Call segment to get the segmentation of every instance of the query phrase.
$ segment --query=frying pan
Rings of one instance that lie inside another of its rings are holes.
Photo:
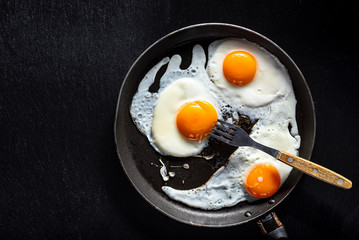
[[[166,215],[178,221],[196,226],[219,227],[232,226],[245,223],[267,213],[283,200],[293,189],[302,176],[301,172],[293,169],[286,181],[275,195],[268,199],[257,201],[252,203],[242,202],[233,207],[212,211],[208,211],[192,208],[172,200],[160,190],[164,183],[160,175],[158,166],[160,166],[158,159],[161,157],[149,144],[146,137],[139,132],[130,116],[129,109],[133,96],[137,90],[139,83],[147,72],[164,57],[180,54],[183,60],[181,67],[186,68],[190,62],[192,48],[196,44],[201,44],[205,50],[209,43],[215,40],[229,37],[244,38],[260,45],[276,56],[287,69],[292,81],[297,100],[297,120],[301,141],[299,156],[310,159],[314,143],[316,126],[315,121],[314,105],[309,88],[301,72],[291,58],[276,44],[262,35],[251,30],[235,25],[219,23],[205,23],[182,28],[167,35],[160,39],[143,52],[131,67],[124,80],[119,94],[114,127],[117,152],[123,168],[130,181],[141,196],[155,208]],[[187,159],[167,158],[162,156],[162,160],[177,169],[176,176],[173,181],[173,186],[184,189],[196,187],[209,178],[218,167],[210,161],[198,159]],[[184,169],[178,166],[186,162],[192,169]]]

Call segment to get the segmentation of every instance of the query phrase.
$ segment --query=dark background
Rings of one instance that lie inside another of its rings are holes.
[[[195,227],[180,223],[161,214],[147,203],[133,188],[122,170],[115,150],[113,127],[118,94],[125,75],[136,58],[157,39],[176,29],[193,24],[208,22],[222,22],[240,25],[261,33],[275,42],[289,54],[301,70],[307,81],[315,102],[317,121],[317,135],[312,160],[344,175],[353,181],[353,189],[342,190],[304,175],[294,190],[275,210],[285,225],[291,239],[356,239],[359,235],[358,123],[358,4],[342,1],[156,1],[143,1],[1,1],[0,6],[0,239],[186,239],[190,238],[213,239],[257,239],[261,236],[254,222],[234,227],[216,229]]]

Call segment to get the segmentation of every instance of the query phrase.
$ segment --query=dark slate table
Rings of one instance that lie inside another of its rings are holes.
[[[142,239],[257,239],[261,236],[254,222],[234,227],[219,229],[198,228],[177,222],[160,213],[152,207],[133,189],[123,171],[116,155],[113,132],[115,109],[118,95],[123,78],[131,65],[142,52],[155,41],[169,32],[188,25],[207,22],[222,22],[240,25],[256,31],[268,37],[284,49],[298,65],[310,86],[315,104],[317,119],[317,138],[312,160],[337,171],[353,181],[353,189],[342,190],[309,177],[304,176],[291,194],[275,210],[286,227],[291,239],[358,239],[359,232],[358,121],[358,5],[343,1],[232,1],[0,1],[0,204],[0,239]]]

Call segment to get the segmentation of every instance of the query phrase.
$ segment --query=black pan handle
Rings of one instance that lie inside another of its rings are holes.
[[[276,212],[271,212],[263,216],[257,221],[257,225],[258,225],[260,229],[262,234],[268,239],[289,239],[286,231],[284,226],[275,213]]]

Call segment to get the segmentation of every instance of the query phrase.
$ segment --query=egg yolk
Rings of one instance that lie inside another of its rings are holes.
[[[228,82],[236,86],[241,86],[250,83],[253,79],[256,73],[257,64],[255,58],[249,53],[245,51],[235,51],[228,54],[225,58],[223,64],[223,71],[224,75]]]
[[[205,139],[214,127],[217,121],[217,113],[214,107],[209,103],[205,101],[195,101],[193,102],[189,102],[182,105],[177,113],[176,121],[177,127],[179,131],[183,136],[189,140],[195,141],[199,141]]]
[[[247,175],[245,181],[245,187],[248,193],[252,195],[257,198],[266,198],[271,196],[276,193],[280,186],[281,180],[278,170],[274,166],[270,164],[258,164],[253,167]]]

